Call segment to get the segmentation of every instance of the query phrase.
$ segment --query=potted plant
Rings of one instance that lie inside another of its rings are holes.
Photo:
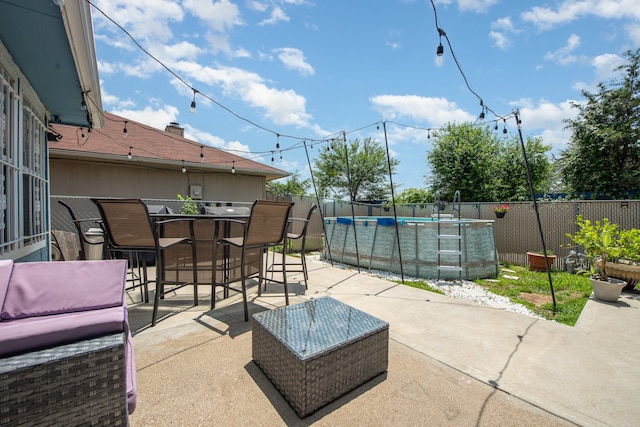
[[[177,194],[177,198],[182,201],[182,205],[180,210],[180,214],[195,215],[199,214],[200,212],[198,208],[197,204],[191,197],[187,196],[183,197],[181,194]]]
[[[618,259],[613,262],[606,262],[607,274],[612,277],[626,281],[627,285],[622,290],[626,292],[640,292],[634,289],[640,281],[640,229],[630,229],[620,230],[618,240],[620,251]]]
[[[448,206],[448,202],[443,200],[438,200],[437,203],[438,210],[442,211]]]
[[[546,272],[547,270],[547,266],[545,263],[545,254],[541,251],[536,252],[527,252],[527,255],[530,269],[532,270]],[[553,263],[557,257],[551,251],[547,250],[546,263],[548,264],[548,268],[551,269]]]
[[[571,234],[567,233],[567,236],[576,244],[583,247],[586,255],[591,259],[590,278],[594,295],[596,299],[609,302],[616,302],[626,284],[623,280],[610,278],[607,271],[609,262],[617,259],[621,251],[620,247],[618,226],[609,222],[608,218],[605,218],[601,221],[592,222],[583,218],[581,214],[577,216],[576,224],[579,228],[578,232]]]
[[[497,206],[493,206],[493,210],[497,218],[503,218],[507,212],[508,212],[509,208],[508,204],[506,204],[502,203],[501,205]]]

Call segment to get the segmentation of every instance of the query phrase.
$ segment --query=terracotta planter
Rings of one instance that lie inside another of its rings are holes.
[[[608,302],[616,302],[619,298],[621,294],[622,290],[626,285],[626,282],[616,279],[609,278],[609,281],[603,281],[598,279],[590,278],[591,283],[594,296],[597,300]]]
[[[547,270],[545,263],[545,255],[531,252],[527,252],[528,259],[529,263],[529,266],[531,270],[546,272]],[[549,269],[551,269],[552,265],[556,258],[556,255],[547,255],[548,265],[549,263]]]

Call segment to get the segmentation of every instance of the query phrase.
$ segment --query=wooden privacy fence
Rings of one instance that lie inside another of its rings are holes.
[[[618,224],[621,229],[640,228],[640,200],[621,200],[617,201],[537,201],[547,249],[557,255],[554,268],[564,269],[564,261],[570,249],[566,233],[574,233],[577,229],[575,222],[576,216],[580,214],[592,221],[608,218],[612,223]],[[526,251],[536,252],[543,250],[532,202],[509,202],[509,212],[502,218],[496,218],[492,208],[500,204],[487,202],[477,203],[466,202],[461,204],[461,217],[471,219],[495,220],[495,241],[500,260],[521,265],[527,265]],[[321,251],[323,244],[323,228],[322,217],[351,217],[352,211],[350,203],[339,201],[321,201],[322,218],[318,210],[312,217],[307,232],[307,251]],[[90,218],[99,216],[97,210],[89,198],[52,196],[52,229],[74,231],[73,226],[67,214],[57,202],[61,198],[73,205],[81,218]],[[397,217],[430,217],[433,213],[433,204],[396,205]],[[387,211],[379,205],[361,204],[354,204],[355,216],[393,216],[393,207]],[[292,197],[291,201],[295,202],[292,212],[293,217],[306,217],[309,208],[318,202],[314,197]],[[166,205],[178,212],[182,203],[178,200],[144,200],[151,205]],[[244,202],[217,202],[224,204],[243,205],[250,206],[252,201]],[[443,213],[451,213],[451,206],[447,206]]]

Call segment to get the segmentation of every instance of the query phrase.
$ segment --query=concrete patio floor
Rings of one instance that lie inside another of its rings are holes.
[[[131,426],[278,426],[394,425],[525,426],[640,426],[640,408],[636,401],[640,382],[640,369],[635,361],[640,353],[640,301],[637,295],[625,295],[615,304],[589,300],[575,328],[408,287],[348,269],[337,268],[309,259],[309,289],[305,291],[301,274],[290,276],[291,304],[327,295],[384,320],[390,323],[389,370],[307,417],[301,420],[251,359],[251,321],[245,323],[239,294],[218,302],[215,310],[210,310],[210,287],[200,286],[200,305],[193,307],[191,288],[186,288],[160,302],[161,319],[155,327],[149,327],[152,304],[140,304],[138,292],[130,292],[129,308],[137,368],[138,406],[130,418]],[[249,315],[284,305],[283,286],[271,283],[261,297],[257,297],[257,282],[252,280],[249,290]]]

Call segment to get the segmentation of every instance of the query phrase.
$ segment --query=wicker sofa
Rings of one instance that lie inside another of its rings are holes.
[[[14,263],[0,260],[0,302],[2,306],[0,321],[0,425],[127,425],[128,415],[134,411],[136,402],[135,364],[124,294],[127,265],[125,260]]]

